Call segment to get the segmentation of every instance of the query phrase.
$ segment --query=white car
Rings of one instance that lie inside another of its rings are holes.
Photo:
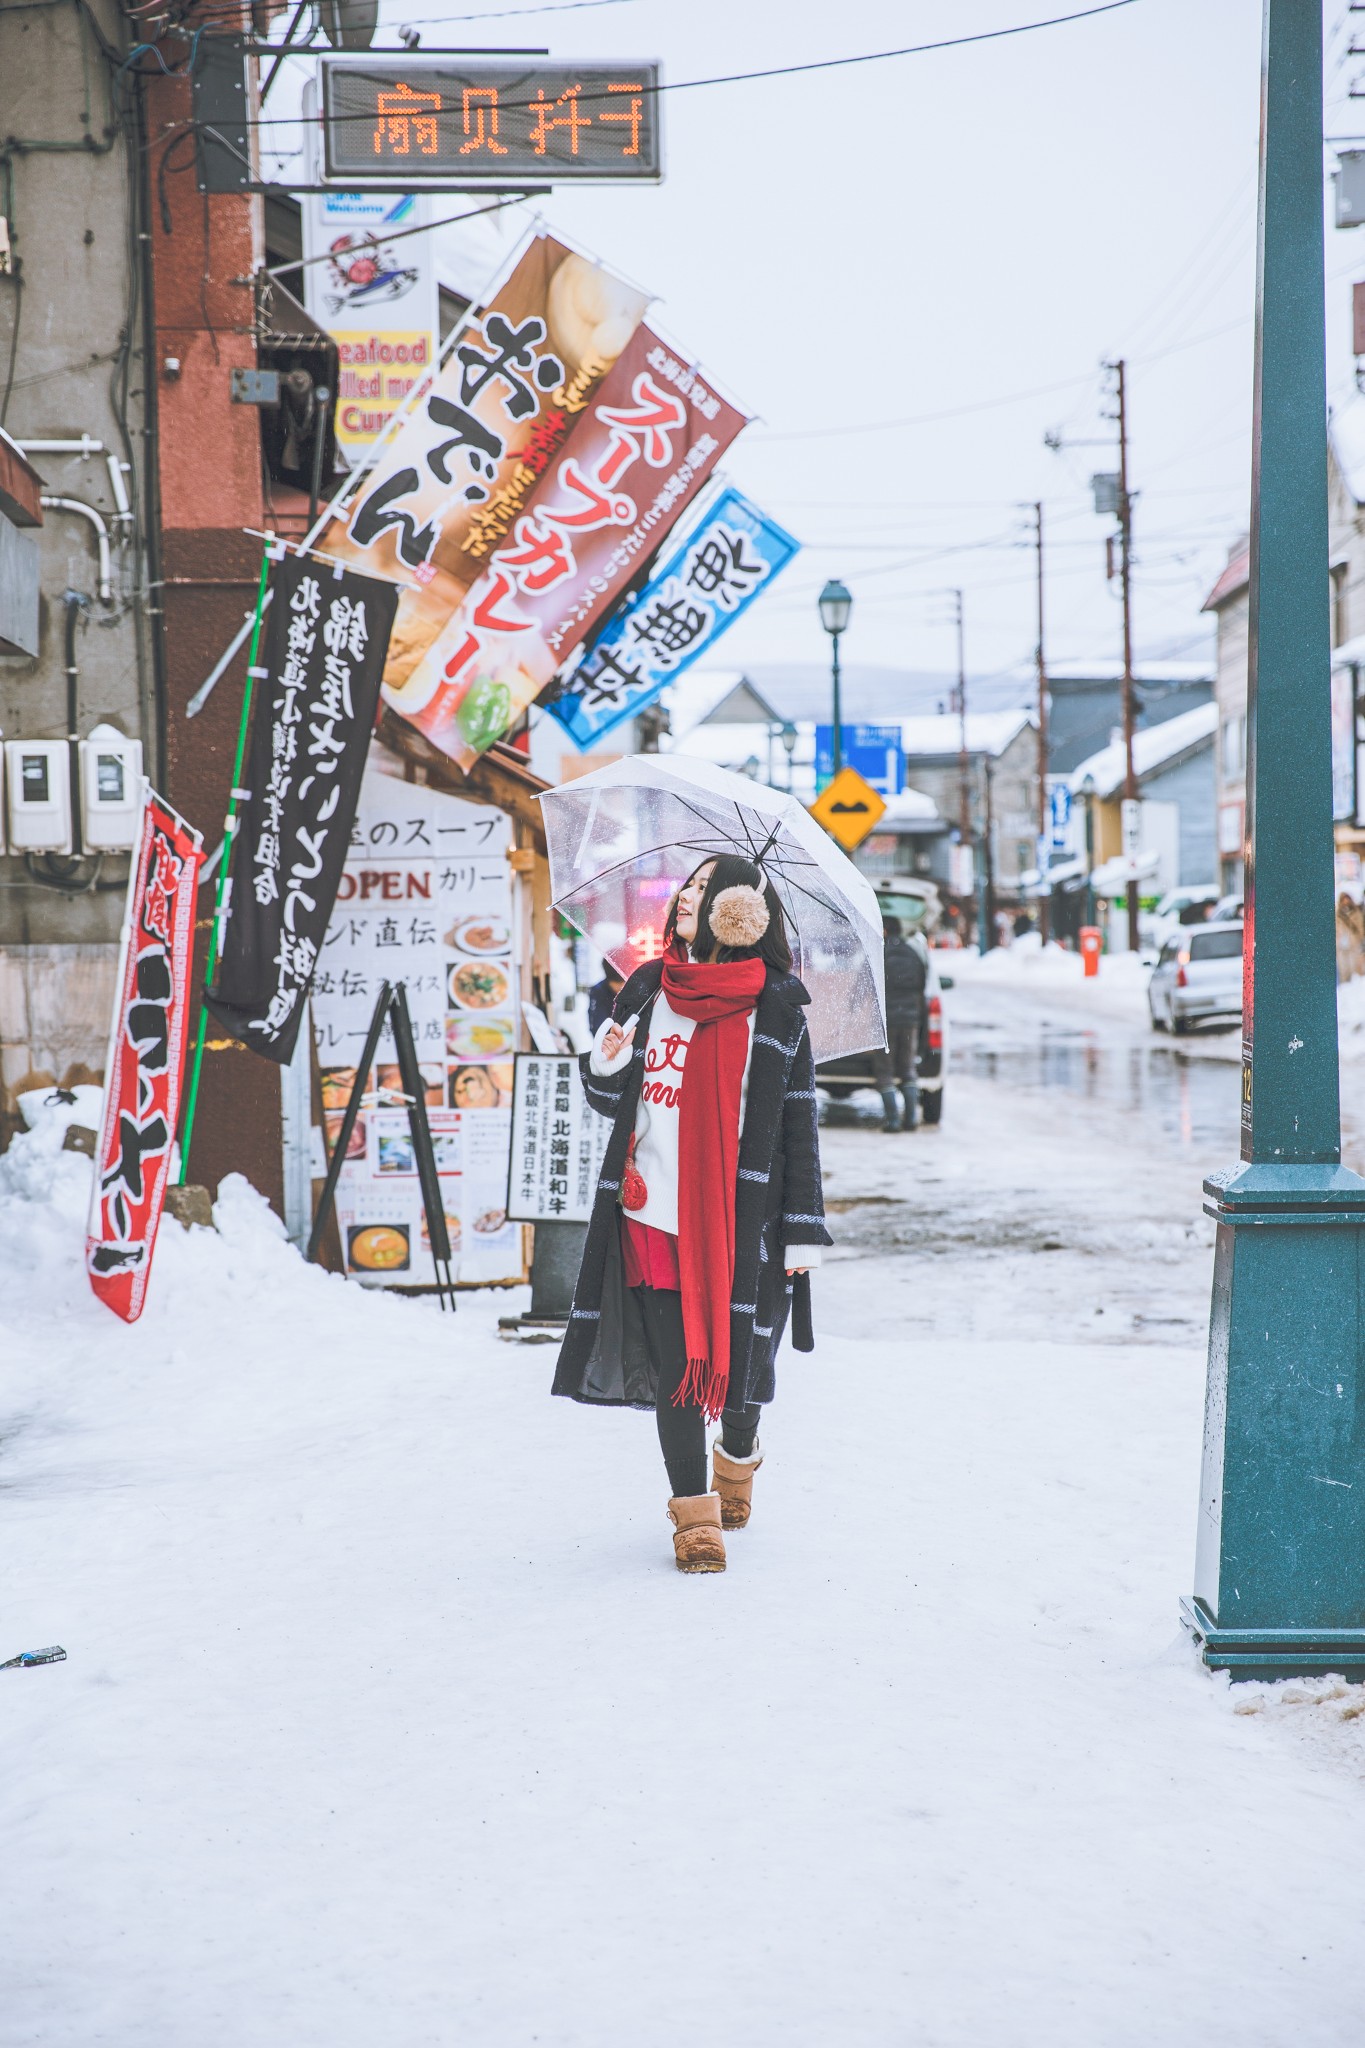
[[[1151,912],[1142,914],[1140,921],[1140,934],[1144,948],[1155,954],[1184,927],[1202,923],[1213,914],[1221,893],[1216,884],[1204,885],[1186,885],[1166,891]]]
[[[1241,1017],[1243,990],[1242,972],[1243,926],[1239,920],[1193,926],[1166,940],[1148,983],[1148,999],[1153,1028],[1184,1035],[1198,1022]]]

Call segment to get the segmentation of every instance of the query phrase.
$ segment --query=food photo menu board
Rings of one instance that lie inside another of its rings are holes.
[[[382,773],[373,763],[367,768],[351,845],[313,984],[312,1009],[329,1146],[336,1141],[381,985],[405,983],[450,1237],[453,1277],[467,1285],[524,1278],[523,1229],[506,1216],[513,1075],[519,995],[516,923],[510,865],[511,822],[504,812]],[[337,1217],[348,1273],[369,1285],[423,1286],[436,1281],[394,1042],[385,1027],[337,1188]]]

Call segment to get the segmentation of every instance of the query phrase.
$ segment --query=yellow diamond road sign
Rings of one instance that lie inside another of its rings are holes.
[[[853,851],[875,827],[886,809],[885,799],[853,768],[845,766],[826,787],[810,808],[812,815],[846,851]]]

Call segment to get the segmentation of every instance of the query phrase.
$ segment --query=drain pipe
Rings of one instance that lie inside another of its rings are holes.
[[[99,561],[99,577],[98,594],[102,604],[109,606],[113,603],[110,542],[108,527],[103,515],[95,508],[83,501],[64,496],[42,495],[40,502],[45,509],[61,511],[84,518],[94,527],[97,538]]]
[[[76,633],[79,620],[89,604],[89,598],[69,586],[63,593],[67,723],[69,750],[69,778],[73,851],[79,856],[83,851],[81,821],[81,797],[79,771],[79,674],[76,656]]]

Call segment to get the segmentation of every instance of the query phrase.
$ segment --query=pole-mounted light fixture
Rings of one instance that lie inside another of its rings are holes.
[[[839,660],[839,638],[848,627],[852,608],[852,595],[839,579],[829,579],[823,589],[818,601],[820,619],[825,631],[831,636],[832,654],[833,771],[836,776],[842,771],[842,756],[841,678]]]

